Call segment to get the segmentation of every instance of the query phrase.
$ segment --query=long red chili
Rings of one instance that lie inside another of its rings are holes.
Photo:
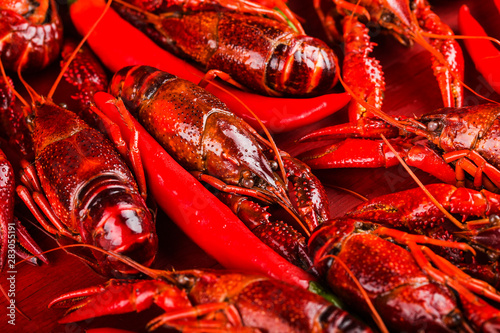
[[[490,41],[483,39],[465,39],[464,42],[469,53],[477,69],[497,93],[500,93],[500,68],[498,64],[500,61],[500,51]],[[464,4],[460,9],[458,18],[460,33],[467,36],[488,36],[482,27],[471,14],[469,8]],[[496,5],[500,8],[500,0],[495,0]]]
[[[104,64],[113,72],[130,65],[149,65],[193,82],[198,83],[204,75],[204,73],[168,52],[162,49],[146,36],[122,18],[115,12],[110,10],[99,24],[88,40],[91,47]],[[254,112],[270,131],[275,133],[287,131],[313,123],[339,110],[349,102],[350,96],[346,93],[330,94],[309,98],[281,98],[269,97],[246,92],[227,86],[223,89],[211,84],[206,88],[223,101],[230,109],[257,129],[257,121],[236,98],[240,100]],[[74,24],[81,35],[86,33],[104,9],[104,0],[78,0],[70,6],[70,14]]]
[[[199,246],[226,268],[230,268],[259,273],[296,285],[307,288],[314,278],[301,269],[293,265],[281,257],[259,240],[229,209],[190,174],[169,156],[165,151],[147,132],[138,122],[134,121],[136,127],[139,132],[139,148],[142,154],[148,157],[143,159],[149,189],[158,204],[179,227]],[[130,139],[131,131],[122,119],[115,105],[107,102],[116,99],[111,95],[100,91],[94,97],[98,108],[112,120],[118,124],[126,140]]]

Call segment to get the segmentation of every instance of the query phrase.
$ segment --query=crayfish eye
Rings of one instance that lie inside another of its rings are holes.
[[[241,182],[241,186],[248,188],[252,188],[255,184],[255,182],[253,179],[254,175],[250,171],[246,170],[241,173],[242,178],[240,182]]]
[[[495,214],[493,214],[489,216],[489,222],[492,224],[498,224],[500,221],[500,216]]]
[[[277,161],[273,160],[272,160],[268,163],[270,163],[270,166],[273,171],[276,171],[277,170],[279,166]]]
[[[431,132],[437,131],[440,127],[440,123],[437,121],[430,121],[427,125],[427,130]]]
[[[243,187],[250,188],[252,188],[254,185],[254,180],[250,178],[243,178],[241,182]]]
[[[34,126],[34,120],[35,118],[33,114],[28,114],[25,119],[27,127],[32,129]]]

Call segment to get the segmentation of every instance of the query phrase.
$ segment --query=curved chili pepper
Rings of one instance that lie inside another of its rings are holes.
[[[500,51],[490,41],[483,39],[473,38],[471,39],[465,39],[464,42],[469,53],[477,69],[497,93],[500,93],[500,69],[498,65],[500,58]],[[469,8],[464,4],[460,9],[458,18],[460,33],[467,36],[488,36],[480,24],[474,18],[471,14]],[[500,0],[496,0],[495,3],[500,11]]]
[[[193,82],[197,83],[204,77],[204,73],[168,52],[162,49],[146,36],[123,19],[115,12],[110,10],[99,24],[93,34],[89,37],[88,41],[92,49],[106,66],[114,72],[126,66],[135,65],[148,65],[165,71]],[[253,111],[271,132],[283,132],[313,123],[341,109],[349,102],[350,97],[347,93],[331,94],[308,98],[280,98],[264,96],[238,90],[232,87],[222,87],[211,84],[206,88],[227,104],[230,109],[258,129],[256,120],[241,103],[242,102]],[[70,14],[74,24],[81,34],[86,34],[104,9],[104,2],[100,0],[78,0],[70,6]]]
[[[173,160],[165,151],[147,132],[138,122],[133,121],[139,133],[139,140],[138,145],[141,153],[148,158],[143,159],[144,167],[146,172],[149,189],[158,204],[177,225],[200,247],[225,267],[259,273],[302,287],[307,288],[314,278],[301,269],[293,265],[281,257],[264,244],[220,201],[212,194],[188,172]],[[101,111],[119,126],[126,141],[133,132],[127,127],[115,105],[111,101],[115,100],[114,96],[100,91],[94,97],[97,105]]]

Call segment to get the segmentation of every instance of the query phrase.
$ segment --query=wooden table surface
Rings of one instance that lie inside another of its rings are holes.
[[[56,322],[65,312],[60,309],[48,309],[47,305],[53,299],[63,293],[101,283],[107,280],[97,275],[79,260],[60,251],[47,254],[51,264],[37,267],[26,264],[19,265],[15,275],[16,291],[15,300],[17,305],[30,319],[29,321],[17,312],[15,326],[7,324],[8,318],[5,314],[0,317],[0,332],[58,332],[78,333],[89,327],[110,327],[125,328],[141,332],[147,319],[158,312],[154,310],[138,315],[117,316],[90,320],[76,324],[61,325]],[[378,45],[373,55],[380,60],[385,72],[387,88],[383,110],[393,115],[420,115],[442,106],[441,96],[431,68],[429,55],[422,47],[417,45],[410,49],[403,47],[389,36],[379,35],[373,39]],[[388,169],[360,169],[319,171],[315,172],[324,183],[344,187],[355,191],[369,198],[396,191],[415,187],[414,183],[401,165]],[[187,238],[164,214],[160,214],[157,223],[160,246],[158,258],[155,267],[169,269],[205,268],[220,267],[215,260],[211,258]],[[469,5],[472,13],[483,25],[488,33],[493,37],[500,38],[499,14],[492,0],[475,1],[471,0],[437,0],[432,2],[435,10],[446,23],[458,34],[457,19],[458,10],[463,3]],[[319,122],[288,133],[276,134],[275,139],[280,147],[294,155],[310,148],[311,144],[298,145],[293,141],[314,129],[347,121],[345,108]],[[464,48],[465,66],[465,82],[477,91],[489,98],[500,101],[499,97],[478,73]],[[347,210],[360,203],[359,199],[343,191],[327,188],[332,216],[340,216]],[[317,22],[314,14],[305,7],[313,1],[297,1],[291,1],[292,8],[310,22]],[[56,248],[56,243],[42,232],[30,226],[30,230],[43,249]],[[483,102],[467,91],[465,100],[468,105]],[[425,182],[435,182],[434,178],[417,171],[417,175]],[[1,297],[0,304],[2,314],[6,313],[7,301]],[[7,275],[0,275],[0,284],[7,289]],[[42,79],[52,82],[51,75]]]

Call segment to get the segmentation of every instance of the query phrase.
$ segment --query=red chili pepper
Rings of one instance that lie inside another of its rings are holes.
[[[497,93],[500,93],[500,68],[498,64],[500,61],[500,51],[490,41],[483,39],[476,39],[465,39],[464,42],[469,53],[477,69]],[[460,33],[467,36],[488,36],[480,24],[474,18],[470,13],[469,7],[464,4],[460,9],[458,18]],[[495,2],[500,9],[500,0],[495,0]]]
[[[204,75],[204,73],[168,52],[162,49],[146,36],[122,18],[115,12],[110,10],[99,24],[88,40],[91,47],[105,65],[113,72],[130,65],[147,65],[152,66],[193,82],[198,83]],[[209,85],[207,89],[223,101],[234,112],[258,129],[256,120],[235,97],[239,99],[255,113],[271,132],[284,132],[313,123],[339,110],[349,102],[350,97],[347,93],[331,94],[310,98],[281,98],[269,97],[242,91],[232,87],[225,87],[226,91],[214,85]],[[100,0],[78,0],[70,6],[70,14],[74,24],[81,34],[86,34],[102,12],[104,8],[104,2]]]
[[[165,212],[194,242],[226,268],[255,272],[305,288],[315,279],[301,269],[288,262],[264,244],[219,200],[212,194],[188,172],[173,160],[165,151],[147,132],[138,122],[134,121],[136,127],[139,133],[139,148],[142,154],[148,157],[143,159],[149,189],[158,204]],[[132,132],[122,119],[115,105],[107,102],[116,99],[111,95],[100,91],[94,97],[97,105],[102,112],[119,125],[124,137],[128,141]]]

